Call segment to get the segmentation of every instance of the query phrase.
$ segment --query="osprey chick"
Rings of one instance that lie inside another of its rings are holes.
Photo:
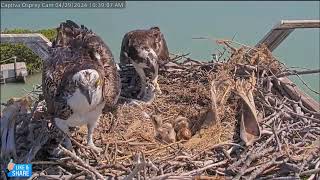
[[[151,119],[155,129],[155,137],[159,140],[163,142],[170,143],[172,143],[176,141],[176,133],[174,129],[174,128],[171,123],[163,123],[162,119],[158,116],[154,115],[150,117],[152,118]]]
[[[44,97],[48,107],[48,111],[54,118],[56,126],[69,135],[69,127],[74,127],[86,124],[88,129],[87,144],[97,150],[93,142],[93,132],[104,107],[110,108],[115,105],[120,93],[120,80],[116,65],[111,52],[107,46],[100,37],[82,25],[80,27],[74,22],[68,20],[61,24],[57,31],[57,36],[52,46],[50,58],[44,62],[43,69],[43,76],[42,80]],[[68,148],[72,148],[70,139],[67,139]]]
[[[146,30],[137,30],[131,31],[125,34],[122,41],[120,56],[120,63],[125,64],[132,63],[134,67],[140,78],[141,84],[141,90],[138,96],[139,99],[144,99],[147,95],[147,87],[150,88],[154,95],[154,91],[161,93],[161,91],[158,82],[157,83],[159,65],[168,60],[169,60],[169,54],[165,39],[163,35],[158,27],[153,27]]]

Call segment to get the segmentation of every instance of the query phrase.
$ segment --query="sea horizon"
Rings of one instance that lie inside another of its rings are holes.
[[[289,1],[281,2],[277,1],[263,2],[248,1],[220,2],[222,1],[188,2],[143,2],[127,1],[126,8],[122,9],[5,9],[1,8],[1,30],[17,28],[35,30],[51,28],[55,28],[62,22],[69,19],[86,26],[91,29],[103,38],[110,48],[117,62],[119,58],[121,42],[124,34],[135,29],[145,29],[154,26],[159,26],[166,39],[170,52],[177,54],[183,54],[190,53],[190,58],[207,61],[212,59],[211,53],[217,53],[218,46],[213,41],[207,40],[196,40],[192,38],[201,37],[211,37],[217,39],[231,39],[233,36],[235,41],[242,43],[246,45],[253,46],[275,25],[282,20],[319,19],[319,1],[301,2],[293,2]],[[316,69],[320,67],[319,57],[319,40],[320,29],[300,29],[294,31],[273,53],[278,59],[289,67],[298,67],[310,69]],[[319,74],[303,75],[303,79],[309,84],[312,89],[319,91]],[[319,95],[302,88],[313,97],[320,101]],[[296,78],[292,78],[300,87],[303,84]]]

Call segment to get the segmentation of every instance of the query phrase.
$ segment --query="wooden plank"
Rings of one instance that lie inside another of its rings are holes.
[[[285,91],[286,91],[292,96],[290,97],[296,101],[302,100],[301,101],[305,107],[314,111],[319,112],[320,110],[320,106],[319,102],[315,101],[314,99],[307,95],[301,90],[296,86],[291,86],[292,82],[289,78],[285,77],[280,79],[281,84],[284,86]]]
[[[270,51],[272,51],[278,47],[286,38],[291,33],[297,28],[320,28],[320,20],[282,20],[282,21],[273,27],[257,44],[256,47],[260,44],[264,44],[263,43],[267,45]]]
[[[14,63],[10,63],[6,64],[2,64],[1,67],[1,71],[8,70],[13,70],[14,68]],[[26,65],[25,62],[17,62],[16,65],[17,69],[26,69]]]
[[[292,31],[293,33],[293,29],[289,29],[287,30],[280,30],[281,33],[277,36],[279,37],[274,38],[272,43],[270,43],[269,48],[270,49],[274,50],[275,49],[283,42],[286,38],[287,37],[289,36]]]
[[[260,45],[261,44],[265,44],[268,48],[271,52],[272,51],[278,47],[286,38],[292,31],[293,33],[293,29],[284,29],[286,30],[279,29],[275,29],[271,31],[267,34],[267,35],[263,37],[263,39],[258,42],[260,43],[257,43],[256,47]]]
[[[260,44],[266,44],[270,51],[272,51],[278,47],[286,38],[292,32],[297,28],[320,28],[320,20],[283,20],[279,23],[266,34],[256,45],[257,48]],[[315,100],[308,95],[297,87],[293,87],[288,84],[292,84],[292,82],[289,78],[285,77],[284,76],[281,80],[282,84],[283,84],[285,89],[295,95],[294,99],[297,100],[301,99],[302,102],[304,106],[305,106],[311,110],[318,112],[320,112],[320,103]]]
[[[283,20],[273,29],[288,29],[305,28],[320,28],[320,20]]]
[[[41,34],[37,33],[29,33],[25,34],[1,34],[1,43],[7,42],[10,43],[21,43],[34,42],[43,43],[47,44],[47,46],[51,47],[52,44],[51,44],[50,40],[46,38],[46,37]]]
[[[4,64],[1,65],[1,70],[0,72],[1,76],[1,80],[0,78],[1,83],[5,83],[5,81],[10,82],[12,82],[20,80],[25,79],[25,78],[28,74],[25,62],[17,62],[16,65],[16,69],[14,69],[14,63]]]
[[[26,45],[28,47],[42,59],[46,60],[49,56],[49,49],[51,48],[52,44],[46,37],[41,34],[37,33],[30,33],[28,34],[1,34],[1,43],[22,43]]]
[[[29,42],[24,44],[29,48],[42,59],[47,59],[49,57],[49,53],[48,49],[44,49],[43,46],[40,45],[40,44],[32,42]]]

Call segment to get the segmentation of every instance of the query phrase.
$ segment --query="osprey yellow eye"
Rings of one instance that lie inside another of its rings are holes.
[[[97,86],[101,85],[101,80],[99,78],[96,82],[95,86],[97,87]]]

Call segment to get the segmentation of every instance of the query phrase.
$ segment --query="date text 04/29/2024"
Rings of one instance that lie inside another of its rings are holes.
[[[16,8],[24,8],[28,9],[43,8],[121,8],[119,9],[127,7],[126,6],[126,2],[124,1],[39,1],[31,1],[27,2],[19,1],[2,1],[1,4],[1,8],[9,9]]]

